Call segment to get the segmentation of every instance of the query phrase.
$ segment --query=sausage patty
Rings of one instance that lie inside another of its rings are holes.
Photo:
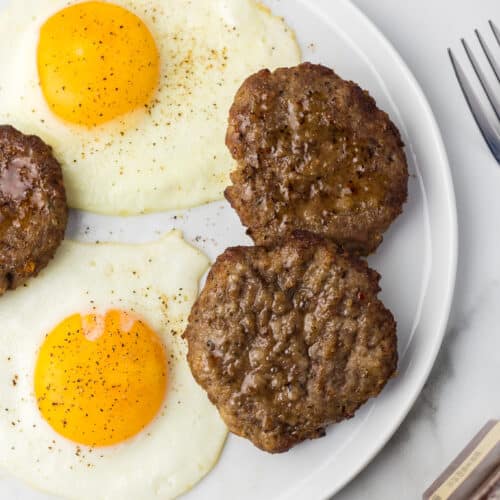
[[[407,164],[399,132],[386,113],[378,109],[374,100],[355,83],[343,80],[330,69],[323,66],[305,63],[296,67],[279,69],[274,72],[263,70],[249,77],[238,91],[230,111],[226,143],[238,166],[231,176],[233,184],[224,193],[257,245],[269,244],[296,230],[306,230],[328,237],[348,250],[367,255],[376,249],[382,240],[382,234],[400,213],[407,196]]]
[[[378,395],[390,377],[395,373],[397,362],[396,324],[392,315],[377,297],[379,275],[360,259],[340,252],[335,245],[312,235],[298,234],[276,247],[236,247],[227,249],[216,261],[210,272],[204,289],[193,307],[185,334],[189,346],[188,359],[194,377],[205,390],[232,432],[249,439],[258,447],[269,452],[282,452],[304,440],[323,436],[327,425],[353,416],[355,411],[370,398]]]
[[[52,155],[52,150],[38,137],[25,135],[10,126],[4,125],[0,127],[0,295],[8,289],[13,289],[25,282],[28,277],[35,276],[44,267],[53,256],[64,236],[68,213],[61,169],[60,165]]]

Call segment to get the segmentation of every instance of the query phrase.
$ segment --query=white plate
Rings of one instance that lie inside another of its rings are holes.
[[[364,406],[353,419],[330,428],[325,438],[305,443],[282,455],[267,455],[244,440],[231,436],[214,471],[187,495],[187,499],[322,499],[334,494],[360,471],[390,438],[408,412],[427,378],[441,344],[447,321],[454,286],[457,252],[456,212],[453,189],[444,148],[434,117],[420,88],[404,63],[380,32],[347,0],[267,0],[267,4],[277,13],[281,14],[296,31],[306,59],[332,66],[341,76],[358,82],[376,98],[378,105],[389,113],[402,132],[410,165],[409,200],[402,215],[386,234],[384,242],[370,262],[382,275],[383,300],[394,313],[398,323],[400,363],[398,377],[390,382],[379,398]],[[172,227],[183,228],[186,238],[215,258],[226,246],[248,242],[236,216],[223,201],[178,215],[164,214],[124,219],[72,213],[69,236],[87,241],[100,240],[139,241],[150,240]],[[8,477],[0,478],[0,498],[39,500],[49,498]],[[1,8],[7,0],[0,0]]]

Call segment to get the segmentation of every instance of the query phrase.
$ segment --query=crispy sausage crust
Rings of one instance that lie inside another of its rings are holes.
[[[25,282],[29,277],[34,276],[49,262],[63,238],[66,226],[68,213],[61,168],[57,160],[53,157],[51,148],[38,137],[25,135],[10,126],[4,125],[0,127],[0,296],[8,289],[14,289]]]
[[[374,100],[355,83],[343,80],[330,69],[323,66],[305,63],[296,67],[279,69],[274,72],[263,70],[249,77],[238,91],[230,112],[226,143],[238,166],[231,176],[233,184],[224,193],[257,245],[269,245],[298,229],[323,235],[351,251],[366,255],[374,251],[382,240],[382,234],[400,213],[407,196],[408,170],[400,134],[386,113],[378,109]]]
[[[370,398],[378,395],[390,377],[395,373],[397,362],[396,324],[392,315],[377,298],[379,275],[358,258],[340,253],[332,243],[310,235],[301,234],[272,249],[261,247],[236,247],[227,249],[217,260],[210,272],[206,284],[191,313],[185,335],[189,345],[188,360],[195,379],[206,391],[232,432],[249,439],[258,447],[269,452],[284,452],[301,441],[323,436],[327,425],[352,417],[357,409]]]

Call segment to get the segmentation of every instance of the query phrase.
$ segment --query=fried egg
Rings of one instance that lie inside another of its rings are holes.
[[[97,499],[169,499],[183,493],[198,481],[214,466],[225,441],[227,430],[218,413],[191,375],[186,359],[186,347],[181,336],[192,304],[197,294],[199,280],[208,267],[207,258],[183,241],[179,232],[173,231],[157,242],[141,245],[107,244],[93,245],[64,241],[50,266],[24,287],[7,294],[0,302],[0,465],[35,487],[66,498]]]
[[[234,164],[224,144],[228,112],[236,90],[247,76],[264,67],[293,66],[300,62],[300,52],[294,34],[284,21],[253,0],[116,0],[112,2],[53,0],[11,1],[10,6],[0,14],[0,65],[0,122],[9,123],[26,132],[37,134],[53,147],[58,160],[62,163],[69,206],[105,214],[135,214],[190,207],[221,198]]]

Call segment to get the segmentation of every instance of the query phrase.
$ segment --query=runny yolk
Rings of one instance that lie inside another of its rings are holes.
[[[39,353],[35,371],[35,392],[40,412],[55,431],[73,442],[90,446],[105,446],[119,443],[135,435],[151,422],[161,408],[166,394],[167,374],[166,354],[162,343],[156,333],[142,321],[126,312],[118,310],[108,310],[105,315],[85,315],[75,314],[62,321],[47,335]]]
[[[111,3],[96,1],[89,1],[70,6],[58,12],[48,19],[41,28],[37,53],[37,63],[41,89],[50,108],[57,116],[71,123],[91,127],[104,123],[147,104],[150,100],[159,83],[159,54],[155,41],[144,22],[130,11]]]

